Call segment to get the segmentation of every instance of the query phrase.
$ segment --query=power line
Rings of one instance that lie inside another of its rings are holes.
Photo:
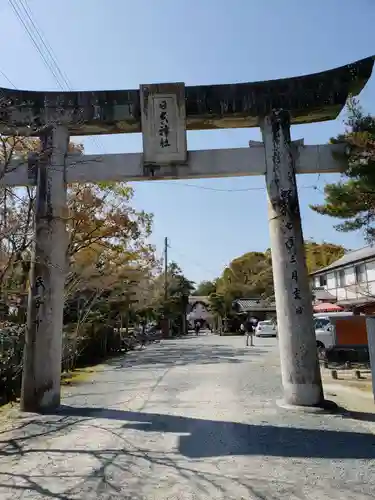
[[[42,50],[38,44],[32,32],[29,28],[22,15],[21,9],[17,3],[13,0],[8,0],[8,1],[16,16],[24,28],[29,37],[29,38],[42,59],[46,67],[52,74],[59,85],[61,87],[60,83],[53,67],[50,62],[46,57]]]
[[[192,259],[184,253],[179,250],[175,247],[169,243],[168,248],[169,248],[176,253],[180,255],[183,259],[187,259],[188,260],[194,265],[197,267],[201,268],[204,271],[214,275],[215,276],[218,274],[207,268],[197,261],[196,261]]]
[[[13,10],[17,18],[24,28],[32,43],[39,54],[47,70],[51,73],[60,89],[71,91],[73,90],[70,82],[67,76],[60,67],[56,56],[41,29],[33,17],[32,11],[27,1],[28,0],[7,0]],[[102,142],[95,136],[90,138],[96,145],[100,149],[105,152]]]
[[[24,28],[36,50],[39,54],[47,70],[50,71],[61,90],[73,91],[72,86],[66,73],[62,70],[55,54],[52,48],[40,27],[35,20],[31,9],[27,0],[7,0],[16,16]],[[235,189],[226,189],[216,188],[185,183],[179,183],[179,185],[204,190],[218,192],[240,192],[263,191],[267,188],[264,187],[245,188]],[[104,152],[104,147],[98,137],[93,136],[89,138],[96,144],[96,146]],[[0,72],[11,85],[16,88],[13,82],[0,70]],[[319,189],[315,186],[300,186],[299,189]],[[319,173],[317,183],[321,174]]]
[[[16,86],[15,85],[5,73],[0,69],[0,73],[10,85],[16,89]]]
[[[41,29],[37,26],[36,22],[32,19],[32,12],[28,4],[28,0],[19,0],[20,4],[24,11],[40,41],[45,48],[47,52],[50,56],[52,60],[58,74],[69,90],[71,88],[71,84],[66,74],[60,68],[55,54],[51,46],[45,38]]]

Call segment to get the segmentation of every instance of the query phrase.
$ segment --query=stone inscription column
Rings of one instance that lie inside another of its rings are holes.
[[[290,135],[290,121],[289,112],[282,110],[273,110],[271,114],[264,119],[261,124],[266,157],[266,180],[268,196],[268,211],[278,328],[282,381],[284,392],[284,400],[286,404],[305,406],[322,406],[324,399],[313,324],[312,294],[310,289],[305,259],[303,238],[295,173],[293,148]]]
[[[67,209],[65,171],[65,164],[69,138],[67,129],[60,125],[53,125],[41,135],[42,151],[37,162],[37,189],[35,209],[34,251],[31,264],[25,351],[24,356],[24,366],[21,395],[21,407],[22,411],[37,412],[57,408],[60,403],[60,392],[64,288],[67,266],[66,254],[67,248],[67,238],[66,227]]]

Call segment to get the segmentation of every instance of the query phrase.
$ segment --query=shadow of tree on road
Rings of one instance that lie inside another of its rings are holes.
[[[232,455],[259,455],[284,457],[340,459],[375,459],[375,435],[357,432],[338,431],[240,423],[209,420],[155,413],[148,413],[101,408],[75,407],[64,406],[58,411],[59,415],[101,419],[118,420],[127,422],[121,428],[150,432],[171,433],[182,434],[179,441],[178,451],[183,455],[189,458],[195,458],[214,457]]]
[[[340,460],[361,459],[364,469],[369,461],[375,458],[375,436],[358,432],[349,432],[220,421],[137,411],[129,411],[106,408],[106,402],[96,402],[97,407],[81,407],[82,400],[72,402],[78,406],[63,406],[56,412],[44,415],[31,415],[18,421],[12,429],[0,433],[0,498],[6,500],[19,500],[23,498],[70,500],[96,500],[165,498],[161,492],[176,488],[199,500],[214,498],[243,498],[275,500],[282,498],[306,499],[303,474],[300,481],[293,480],[287,467],[298,462],[302,471],[304,459],[308,465],[310,459]],[[159,384],[167,372],[175,366],[187,366],[196,364],[251,362],[252,358],[264,354],[266,350],[213,344],[209,345],[173,342],[130,355],[125,359],[111,360],[109,368],[110,377],[120,368],[152,365],[165,370],[154,384]],[[371,499],[370,493],[365,494],[362,481],[351,481],[349,487],[343,478],[332,478],[327,475],[322,484],[313,486],[315,497],[338,499],[345,490],[347,500]],[[269,463],[268,469],[259,468],[259,463]],[[232,469],[219,467],[230,462]],[[241,468],[243,459],[250,467]],[[145,484],[149,488],[144,495]],[[173,446],[169,440],[172,435]]]
[[[140,356],[138,353],[132,353],[120,360],[119,359],[110,361],[108,365],[120,369],[127,367],[137,366],[144,367],[144,365],[157,365],[166,367],[171,365],[182,366],[193,364],[197,365],[202,364],[232,363],[249,362],[255,356],[264,355],[265,351],[256,347],[242,348],[211,344],[189,344],[181,342],[176,345],[167,344],[154,346],[150,349],[144,350]]]
[[[228,499],[228,482],[241,488],[255,499],[263,499],[267,489],[267,500],[278,500],[272,492],[274,484],[265,477],[248,475],[244,478],[229,475],[223,476],[220,472],[203,470],[193,464],[183,463],[176,452],[158,451],[138,447],[130,443],[126,435],[126,427],[122,426],[118,429],[106,428],[102,421],[98,422],[89,418],[76,416],[82,409],[65,407],[57,415],[37,416],[21,423],[10,431],[4,431],[0,440],[0,497],[6,499],[20,499],[30,493],[34,499],[48,498],[60,500],[76,500],[81,497],[90,500],[112,500],[116,498],[142,500],[151,498],[141,493],[145,478],[145,470],[151,468],[165,471],[160,475],[156,472],[147,477],[147,481],[156,492],[159,488],[163,475],[171,475],[177,485],[185,481],[187,488],[192,488],[199,493],[196,500],[212,498],[212,491],[219,492]],[[87,432],[99,429],[112,435],[115,440],[115,446],[83,448],[57,447],[53,446],[54,440],[62,437],[83,423],[87,426]],[[295,486],[292,482],[279,479],[278,484],[286,491],[290,491],[290,495],[295,494]],[[83,470],[72,471],[68,462],[77,457],[83,464]],[[87,459],[91,459],[95,466],[87,470]],[[64,472],[59,465],[62,460],[65,467]],[[9,470],[4,470],[3,459]],[[48,463],[40,463],[48,457]],[[23,472],[17,470],[20,463]]]
[[[306,499],[295,482],[279,477],[271,478],[250,472],[243,475],[223,474],[215,467],[205,468],[213,459],[240,456],[303,459],[318,458],[334,460],[356,459],[371,460],[375,458],[375,436],[370,434],[268,425],[248,424],[175,416],[157,413],[149,413],[99,408],[63,407],[53,414],[38,416],[27,422],[21,422],[18,428],[0,435],[0,497],[16,499],[28,492],[33,492],[35,498],[53,498],[58,500],[131,498],[140,500],[146,498],[141,493],[147,471],[147,481],[156,491],[162,478],[167,476],[177,484],[183,483],[199,492],[197,499],[213,498],[214,491],[221,494],[223,498],[230,498],[234,486],[242,488],[249,498],[273,500],[278,499],[281,490],[289,494],[284,498]],[[165,439],[166,434],[175,433],[177,438],[177,449],[172,451],[151,448],[148,440],[134,442],[133,435],[129,430],[156,434],[158,439]],[[68,435],[78,431],[87,436],[98,431],[112,436],[108,444],[99,446],[95,441],[90,445],[77,443]],[[352,483],[346,499],[372,498],[362,496],[361,485]],[[328,480],[324,482],[324,491],[330,490],[330,500],[338,498]],[[357,497],[353,492],[358,487]],[[10,495],[4,497],[4,491]]]

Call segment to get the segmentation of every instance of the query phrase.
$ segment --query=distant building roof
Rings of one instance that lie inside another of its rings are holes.
[[[189,296],[189,300],[188,298],[190,304],[194,304],[198,302],[202,302],[208,304],[209,304],[209,297],[207,296]]]
[[[320,300],[322,301],[327,300],[332,301],[336,301],[336,297],[327,291],[323,289],[312,289],[312,293],[315,299],[316,300]]]
[[[367,260],[371,258],[375,258],[375,246],[368,246],[363,248],[346,253],[345,255],[330,265],[317,270],[310,274],[310,276],[318,275],[318,274],[339,268],[362,261]]]
[[[276,311],[276,306],[274,302],[268,302],[264,300],[255,298],[246,299],[248,298],[244,298],[242,299],[238,299],[233,301],[237,308],[239,312],[267,311]]]
[[[338,301],[337,304],[344,307],[356,306],[358,307],[360,306],[374,303],[374,298],[372,297],[360,297],[356,298],[343,300]]]

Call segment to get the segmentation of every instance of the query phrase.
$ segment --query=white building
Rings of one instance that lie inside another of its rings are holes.
[[[371,303],[375,303],[375,247],[369,246],[348,253],[330,265],[320,269],[310,274],[313,289],[317,296],[321,290],[329,293],[334,301],[337,301],[338,305],[349,308],[368,307]]]
[[[190,296],[189,299],[189,310],[187,316],[187,321],[192,325],[197,321],[211,323],[212,321],[212,314],[209,308],[209,304],[208,297]]]

